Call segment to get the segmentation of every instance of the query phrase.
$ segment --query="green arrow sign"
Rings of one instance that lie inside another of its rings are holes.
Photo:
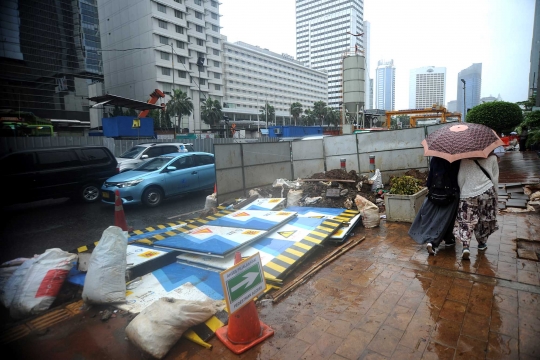
[[[259,252],[232,267],[222,272],[220,275],[227,305],[230,314],[236,311],[253,299],[263,293],[266,287],[265,280],[263,274]]]

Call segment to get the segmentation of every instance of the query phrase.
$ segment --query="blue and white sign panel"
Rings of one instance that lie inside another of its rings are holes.
[[[240,210],[235,212],[208,222],[207,225],[213,226],[234,227],[246,229],[250,229],[270,231],[284,223],[287,222],[296,216],[296,212],[284,211],[273,211],[251,210]]]
[[[242,208],[242,210],[271,210],[282,209],[285,203],[286,199],[284,198],[261,198],[256,200]]]

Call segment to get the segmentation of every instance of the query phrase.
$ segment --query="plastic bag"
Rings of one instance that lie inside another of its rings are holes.
[[[362,222],[365,228],[371,228],[379,226],[380,222],[379,210],[377,206],[368,200],[358,194],[355,199],[355,203],[362,217]]]
[[[295,206],[300,206],[300,201],[303,195],[303,190],[289,190],[288,194],[287,195],[287,205],[288,207]]]
[[[100,240],[93,252],[89,261],[88,270],[85,280],[82,297],[85,302],[99,304],[125,302],[126,294],[126,279],[125,281],[127,243],[128,233],[124,231],[119,227],[111,226],[104,231]]]
[[[376,169],[374,176],[369,179],[373,181],[372,187],[372,191],[376,192],[379,188],[383,188],[382,177],[379,169]]]
[[[174,344],[177,342],[185,331],[192,326],[202,323],[208,319],[223,307],[221,302],[209,300],[203,302],[191,300],[185,300],[170,298],[161,298],[142,310],[140,314],[126,327],[126,334],[129,340],[135,344],[138,348],[159,359],[163,358]]]
[[[10,316],[16,319],[23,318],[30,315],[37,314],[48,309],[52,305],[66,278],[69,272],[74,265],[77,259],[77,255],[69,253],[57,248],[53,248],[47,250],[35,259],[25,261],[21,267],[29,263],[30,265],[18,288],[10,308]]]

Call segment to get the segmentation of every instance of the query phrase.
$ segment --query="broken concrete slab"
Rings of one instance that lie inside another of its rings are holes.
[[[526,249],[519,249],[517,250],[518,256],[519,258],[524,259],[535,261],[538,261],[538,257],[535,251]]]
[[[529,196],[525,195],[526,194],[516,193],[511,193],[510,198],[513,199],[519,199],[528,201],[529,200]]]
[[[501,190],[499,189],[497,193],[499,196],[507,196],[508,194],[505,190]]]
[[[341,196],[339,188],[328,188],[326,192],[326,197],[334,198],[338,198]]]
[[[498,209],[502,210],[506,209],[506,204],[502,202],[499,202],[498,205]]]

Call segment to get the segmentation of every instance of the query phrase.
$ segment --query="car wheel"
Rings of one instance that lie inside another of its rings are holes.
[[[99,200],[100,196],[100,187],[95,184],[91,183],[89,183],[81,187],[80,194],[80,198],[83,202],[90,203],[96,202]]]
[[[153,207],[157,206],[162,202],[163,198],[163,193],[159,188],[155,187],[152,187],[145,190],[142,196],[142,202],[147,206]]]

